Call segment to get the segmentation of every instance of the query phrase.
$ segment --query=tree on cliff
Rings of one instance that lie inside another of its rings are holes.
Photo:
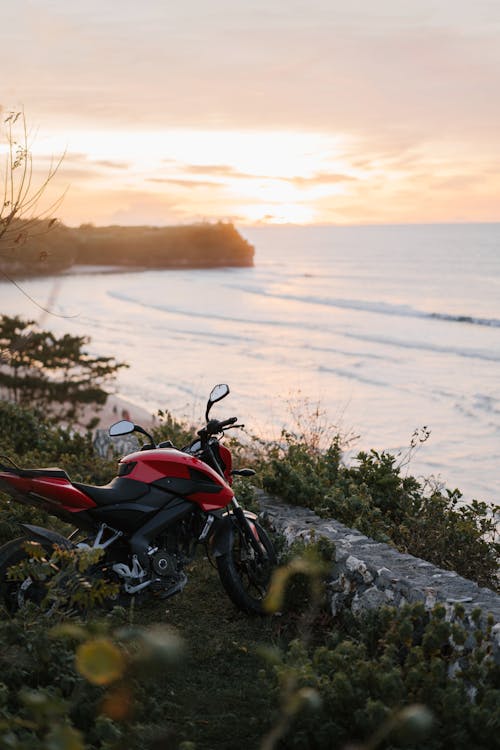
[[[41,206],[41,200],[58,170],[63,158],[52,161],[44,175],[39,181],[35,180],[35,173],[32,156],[32,143],[25,116],[23,111],[11,111],[3,116],[3,131],[0,135],[0,143],[4,143],[5,156],[0,166],[0,261],[12,264],[19,260],[22,255],[19,250],[33,237],[38,237],[51,229],[58,221],[51,216],[62,200],[62,196],[47,207]],[[38,260],[44,262],[47,252],[40,246]]]
[[[106,402],[108,394],[104,387],[113,381],[119,369],[128,365],[118,362],[112,357],[94,357],[82,349],[90,342],[89,338],[67,334],[57,337],[51,332],[39,329],[34,321],[3,315],[0,319],[0,393],[21,405],[35,407],[55,421],[61,421],[69,425],[82,424],[85,407],[92,404],[97,412]],[[99,419],[96,415],[91,421],[82,425],[88,428],[93,428]]]

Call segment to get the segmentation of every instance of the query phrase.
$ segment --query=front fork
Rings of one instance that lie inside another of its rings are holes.
[[[253,549],[261,560],[265,549],[260,542],[255,526],[252,522],[257,517],[252,513],[243,510],[234,496],[231,502],[232,508],[227,507],[225,511],[218,511],[213,515],[209,515],[198,541],[204,541],[209,537],[211,541],[214,557],[229,553],[232,548],[236,523],[241,534],[242,540],[247,550]]]
[[[260,559],[262,555],[263,549],[258,536],[256,528],[250,521],[245,514],[244,511],[234,496],[232,501],[233,507],[233,513],[238,522],[239,527],[243,534],[244,540],[247,547],[252,547]]]

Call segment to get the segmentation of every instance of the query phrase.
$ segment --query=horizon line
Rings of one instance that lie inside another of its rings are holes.
[[[111,227],[132,228],[146,227],[151,228],[162,228],[182,226],[190,226],[207,224],[212,225],[220,223],[225,224],[231,224],[238,228],[252,229],[287,228],[303,229],[318,228],[337,228],[390,227],[445,226],[462,226],[466,225],[481,226],[500,225],[500,219],[478,221],[473,220],[437,221],[383,222],[367,222],[339,223],[330,222],[306,223],[281,222],[277,223],[269,222],[260,222],[250,223],[240,222],[230,218],[222,218],[218,219],[204,219],[181,222],[163,223],[159,224],[151,223],[122,224],[118,223],[96,224],[90,221],[84,221],[77,225],[67,224],[61,219],[60,223],[70,229],[79,229],[87,225],[96,228],[107,228]]]

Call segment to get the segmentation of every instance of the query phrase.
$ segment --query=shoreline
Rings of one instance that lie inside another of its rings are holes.
[[[122,265],[118,266],[89,264],[76,264],[60,270],[50,269],[30,273],[26,271],[20,272],[8,272],[0,266],[0,283],[10,284],[20,282],[54,278],[62,279],[66,277],[79,276],[111,275],[115,274],[144,273],[150,271],[184,271],[215,270],[223,268],[239,268],[252,267],[248,264],[198,264],[178,263],[168,265],[156,266]]]

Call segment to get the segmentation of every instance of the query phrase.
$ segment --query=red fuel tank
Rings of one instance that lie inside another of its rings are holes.
[[[119,476],[125,476],[131,479],[158,486],[170,492],[183,496],[196,503],[206,512],[226,507],[234,496],[232,489],[223,477],[201,460],[175,449],[169,448],[163,448],[136,452],[122,458],[119,463]]]

